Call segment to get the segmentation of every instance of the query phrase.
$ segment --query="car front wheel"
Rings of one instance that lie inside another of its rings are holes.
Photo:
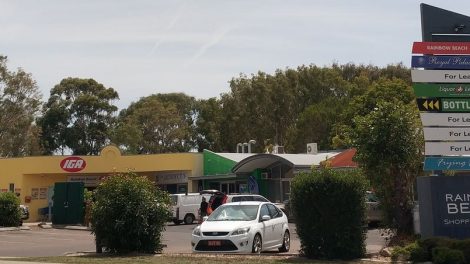
[[[286,230],[283,237],[283,243],[282,245],[279,249],[280,252],[288,252],[290,249],[290,234],[288,230]]]
[[[252,253],[260,254],[261,253],[262,245],[262,240],[260,235],[258,234],[256,234],[253,240],[252,249]]]
[[[185,224],[192,224],[194,221],[195,217],[191,214],[187,214],[184,219]]]

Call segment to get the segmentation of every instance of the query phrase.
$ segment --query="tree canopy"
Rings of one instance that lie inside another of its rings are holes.
[[[117,106],[113,105],[113,101],[119,99],[118,93],[113,88],[108,88],[92,79],[66,78],[53,88],[50,93],[50,97],[43,109],[43,116],[39,119],[39,123],[42,129],[42,143],[46,153],[63,152],[68,149],[72,151],[74,155],[97,155],[103,146],[109,143],[110,134],[110,130],[115,120],[114,114],[117,110]]]
[[[193,138],[195,136],[192,124],[193,120],[194,98],[181,94],[159,94],[141,98],[138,102],[131,104],[128,108],[121,111],[118,119],[118,123],[113,134],[113,141],[123,149],[126,153],[139,154],[149,154],[175,152],[186,152],[195,146]]]
[[[14,157],[32,155],[36,155],[40,153],[40,149],[38,139],[38,130],[34,123],[35,118],[37,117],[40,111],[41,101],[41,95],[35,80],[33,80],[31,74],[26,72],[20,68],[15,71],[9,70],[7,66],[7,57],[0,55],[0,157]]]

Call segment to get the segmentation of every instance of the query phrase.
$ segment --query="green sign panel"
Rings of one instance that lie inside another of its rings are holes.
[[[470,98],[417,98],[416,100],[418,107],[419,111],[426,112],[440,112],[457,113],[462,112],[466,113],[470,113]]]
[[[413,83],[413,87],[416,97],[470,97],[470,84],[453,84],[423,83]]]
[[[442,98],[440,99],[441,103],[441,108],[443,112],[470,112],[470,98]]]

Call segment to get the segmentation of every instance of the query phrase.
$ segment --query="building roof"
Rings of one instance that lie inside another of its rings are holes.
[[[357,168],[358,164],[357,163],[353,161],[353,158],[356,153],[356,148],[351,148],[353,149],[348,149],[336,155],[328,160],[329,166],[333,168]]]
[[[266,168],[277,163],[283,163],[288,165],[294,168],[307,168],[320,165],[320,162],[324,161],[338,154],[340,152],[323,152],[325,153],[311,154],[253,154],[240,161],[232,168],[232,172],[237,173],[249,173],[258,168]]]
[[[215,153],[215,154],[230,160],[237,162],[239,162],[244,159],[251,156],[256,155],[256,153]]]

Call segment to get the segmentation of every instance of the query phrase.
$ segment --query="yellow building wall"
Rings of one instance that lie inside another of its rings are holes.
[[[5,159],[0,159],[0,191],[8,190],[10,183],[14,183],[16,188],[20,194],[21,203],[28,205],[30,208],[30,217],[29,222],[39,221],[38,209],[48,206],[47,199],[32,199],[29,203],[24,199],[32,196],[32,190],[38,188],[38,190],[54,186],[54,182],[63,182],[67,181],[67,176],[74,175],[109,175],[115,173],[133,171],[141,175],[145,175],[154,180],[156,172],[170,172],[181,171],[185,172],[188,177],[188,191],[197,191],[197,185],[189,178],[203,175],[203,156],[199,153],[182,153],[166,154],[144,155],[122,155],[117,147],[111,146],[107,146],[101,152],[99,156],[78,156],[87,162],[85,168],[79,172],[71,173],[63,170],[60,166],[61,161],[70,156],[51,156],[29,157]]]

